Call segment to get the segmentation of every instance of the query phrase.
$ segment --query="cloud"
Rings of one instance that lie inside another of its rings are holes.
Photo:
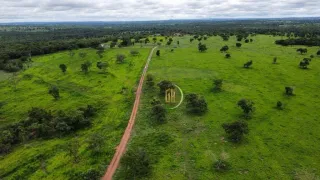
[[[105,21],[152,20],[175,19],[210,18],[222,18],[226,17],[241,18],[258,18],[287,17],[320,16],[320,11],[318,7],[318,0],[285,0],[281,1],[277,0],[191,0],[117,0],[114,1],[110,0],[2,0],[0,8],[0,22],[35,21]]]

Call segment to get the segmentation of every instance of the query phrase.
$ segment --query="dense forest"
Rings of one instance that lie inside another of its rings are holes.
[[[285,45],[301,45],[318,46],[320,33],[320,19],[300,19],[296,20],[284,19],[262,20],[223,20],[219,21],[207,20],[166,21],[135,22],[125,23],[108,23],[104,22],[88,23],[74,23],[40,24],[30,24],[16,25],[8,24],[0,26],[0,70],[13,72],[22,69],[25,62],[32,61],[32,56],[47,54],[65,50],[71,50],[79,48],[86,48],[90,47],[95,48],[100,44],[104,42],[112,41],[117,43],[119,39],[129,39],[137,42],[141,39],[149,35],[158,34],[169,36],[176,34],[191,34],[206,35],[210,36],[215,35],[220,35],[225,41],[230,36],[236,35],[242,37],[246,37],[250,34],[266,34],[276,36],[285,36],[290,39],[276,41],[276,44]]]

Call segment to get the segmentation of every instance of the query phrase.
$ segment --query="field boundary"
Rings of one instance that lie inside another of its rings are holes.
[[[119,144],[116,149],[116,151],[109,165],[105,174],[102,179],[105,180],[112,180],[112,178],[115,172],[119,165],[121,157],[125,152],[127,144],[130,138],[131,132],[133,128],[140,101],[140,96],[141,98],[143,84],[145,76],[149,66],[149,64],[152,58],[153,53],[157,46],[151,50],[151,51],[149,55],[145,66],[142,73],[138,86],[136,93],[136,96],[134,104],[130,118],[126,129]]]

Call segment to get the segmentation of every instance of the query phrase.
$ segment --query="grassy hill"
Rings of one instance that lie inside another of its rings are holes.
[[[189,42],[190,37],[174,37],[173,42],[180,41],[180,45],[171,52],[171,47],[160,47],[161,57],[153,56],[148,73],[154,75],[156,83],[162,80],[169,80],[181,87],[185,94],[194,93],[202,95],[208,103],[208,112],[202,116],[191,115],[186,112],[186,101],[176,110],[167,109],[167,122],[163,124],[157,124],[150,114],[152,106],[150,102],[154,96],[164,101],[164,97],[160,96],[158,86],[152,89],[145,86],[137,121],[129,147],[129,152],[136,152],[143,149],[151,161],[152,173],[144,179],[291,179],[296,176],[311,175],[319,175],[320,170],[319,141],[320,137],[319,128],[319,116],[320,100],[317,91],[319,87],[320,57],[313,58],[308,69],[300,69],[298,65],[303,58],[315,55],[318,47],[290,46],[286,47],[275,45],[274,41],[282,38],[263,35],[252,36],[253,42],[246,43],[242,42],[242,47],[236,47],[236,39],[233,35],[229,41],[222,41],[221,37],[212,37],[201,41],[209,47],[206,52],[200,53],[197,48],[198,41]],[[241,98],[247,98],[254,102],[255,110],[251,119],[246,120],[249,126],[249,133],[239,145],[229,142],[221,125],[224,123],[242,119],[242,110],[236,105]],[[228,172],[222,173],[216,172],[213,167],[214,162],[222,156],[229,157],[227,161],[231,164],[231,168]],[[223,90],[219,92],[212,92],[214,79],[223,79]],[[219,51],[224,44],[229,46],[230,59],[225,58],[225,54]],[[294,96],[285,95],[285,86],[294,86]],[[117,179],[123,179],[126,171],[123,167],[123,160],[122,167],[118,172]],[[301,55],[295,50],[300,47],[307,48],[309,53]],[[285,105],[283,110],[275,109],[277,101],[281,101]],[[243,68],[243,64],[250,60],[254,60],[251,68]],[[274,56],[278,58],[278,64],[272,64]]]
[[[92,127],[86,129],[65,137],[50,139],[44,139],[28,141],[13,148],[13,152],[0,157],[0,179],[65,179],[76,178],[76,175],[87,176],[91,172],[98,173],[98,177],[102,175],[112,157],[116,147],[120,140],[129,119],[134,98],[135,86],[136,85],[150,50],[149,48],[144,48],[138,49],[134,47],[133,48],[109,49],[104,53],[104,57],[100,59],[94,49],[82,49],[75,51],[75,55],[71,57],[68,52],[64,52],[43,56],[33,57],[32,67],[18,74],[17,78],[12,79],[12,75],[9,75],[9,79],[0,82],[0,101],[3,105],[0,110],[0,127],[25,119],[29,110],[33,107],[43,108],[55,112],[62,110],[67,112],[72,111],[90,104],[99,110],[94,118]],[[101,134],[104,139],[102,146],[103,151],[99,154],[92,153],[88,146],[87,139],[93,134]],[[80,143],[79,153],[80,157],[80,163],[73,163],[71,157],[67,155],[67,143],[74,139],[78,139]],[[53,85],[57,86],[60,91],[60,99],[54,100],[52,96],[48,94],[48,88]],[[111,66],[107,69],[108,73],[104,73],[95,66],[98,61],[108,62]],[[92,66],[87,74],[81,72],[81,66],[87,59],[91,62]],[[116,58],[117,54],[124,54],[126,57],[124,64],[116,64]],[[66,74],[62,73],[58,66],[63,63],[68,66]],[[138,50],[141,54],[137,56],[129,55],[132,49]],[[82,58],[77,54],[86,53],[86,57]],[[43,158],[39,158],[39,154],[41,154]]]

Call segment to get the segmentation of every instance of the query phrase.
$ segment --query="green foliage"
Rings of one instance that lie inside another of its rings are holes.
[[[283,105],[281,101],[278,101],[276,107],[281,110],[283,109]]]
[[[299,67],[302,69],[307,69],[309,64],[310,64],[311,60],[310,58],[305,58],[299,63]]]
[[[204,98],[199,96],[198,94],[192,93],[191,94],[187,94],[185,98],[187,102],[186,107],[187,108],[187,112],[195,114],[200,115],[204,114],[208,109],[207,104]]]
[[[97,62],[96,66],[101,70],[105,72],[108,67],[109,67],[109,63],[107,62],[99,62],[101,61]]]
[[[87,139],[88,147],[87,147],[93,154],[100,153],[103,151],[103,146],[105,137],[101,134],[99,133],[94,133]]]
[[[248,68],[252,65],[253,61],[251,60],[249,61],[243,65],[244,68]]]
[[[88,73],[89,69],[88,65],[85,63],[83,64],[81,64],[81,67],[82,73],[83,71],[86,75]]]
[[[126,56],[123,54],[117,54],[116,61],[117,64],[123,64],[125,60]]]
[[[67,66],[64,64],[60,64],[59,67],[63,73],[65,73],[67,69]]]
[[[60,97],[60,95],[59,90],[57,86],[51,86],[48,92],[49,94],[53,96],[55,100],[59,99]]]
[[[277,62],[277,57],[274,57],[273,60],[273,64],[276,64]]]
[[[149,158],[147,153],[144,149],[140,148],[137,150],[133,150],[126,152],[126,153],[121,160],[121,166],[123,166],[124,171],[122,176],[124,176],[124,179],[139,179],[147,177],[151,174],[151,167]]]
[[[151,114],[152,116],[156,121],[156,122],[160,124],[165,122],[166,118],[166,110],[163,105],[159,104],[155,104],[152,108]]]
[[[231,166],[226,160],[218,159],[214,164],[213,166],[215,171],[220,172],[225,172],[229,170],[230,170]]]
[[[236,43],[236,47],[241,47],[243,45],[240,43]]]
[[[140,54],[139,51],[135,50],[131,50],[130,53],[132,56],[138,56]]]
[[[74,163],[78,163],[80,161],[80,157],[79,153],[80,143],[78,139],[72,139],[72,140],[68,142],[66,147],[67,155],[71,157],[72,158]]]
[[[227,45],[223,46],[220,50],[220,52],[225,52],[229,50],[229,47]]]
[[[156,54],[159,58],[160,54],[160,50],[157,50],[156,53]]]
[[[146,83],[148,86],[149,87],[153,87],[154,85],[155,84],[153,75],[149,74],[147,74],[146,79]]]
[[[244,99],[242,99],[238,101],[237,105],[242,109],[244,114],[245,114],[246,117],[249,117],[250,115],[254,110],[254,103],[250,100]]]
[[[295,51],[300,52],[300,54],[307,53],[307,49],[305,48],[299,48]]]
[[[246,38],[245,43],[249,43],[249,39],[247,39]]]
[[[165,95],[165,91],[168,89],[173,88],[175,88],[174,84],[170,81],[164,80],[162,81],[157,84],[160,89],[160,93],[161,95]]]
[[[225,53],[225,57],[229,59],[231,56],[228,52],[226,55]]]
[[[317,53],[318,56],[320,56],[320,50],[318,50]]]
[[[222,126],[226,133],[228,137],[232,142],[237,143],[241,142],[244,136],[244,135],[249,133],[248,125],[247,122],[243,121],[234,121],[236,122],[228,123],[224,123]]]
[[[216,91],[221,91],[222,89],[223,80],[221,79],[215,79],[213,83],[214,85],[214,86],[213,90]]]
[[[294,91],[293,87],[288,86],[286,87],[285,88],[285,94],[291,96],[293,95],[293,89]]]
[[[199,51],[201,52],[205,52],[207,49],[206,45],[204,44],[199,43],[198,48]]]

